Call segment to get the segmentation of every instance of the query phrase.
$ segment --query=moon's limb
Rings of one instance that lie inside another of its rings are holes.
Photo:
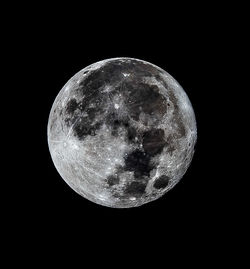
[[[78,193],[93,202],[110,207],[134,207],[157,199],[177,184],[184,174],[191,162],[197,137],[196,122],[192,106],[185,92],[175,79],[162,69],[145,61],[129,58],[115,58],[98,62],[83,69],[70,79],[59,93],[55,100],[50,113],[48,125],[48,143],[52,159],[59,173],[68,185]]]

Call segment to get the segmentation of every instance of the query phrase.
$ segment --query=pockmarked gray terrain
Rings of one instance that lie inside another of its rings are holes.
[[[174,78],[162,69],[148,62],[131,58],[112,58],[95,63],[81,70],[68,81],[57,96],[50,112],[47,131],[49,148],[54,165],[61,176],[69,186],[79,194],[91,201],[101,205],[117,208],[136,207],[157,199],[174,187],[184,175],[191,162],[197,137],[197,133],[195,116],[192,106],[186,93]]]

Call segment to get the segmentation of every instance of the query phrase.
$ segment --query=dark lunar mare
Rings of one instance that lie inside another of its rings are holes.
[[[140,179],[144,176],[146,176],[148,177],[151,170],[152,170],[152,166],[150,164],[150,156],[143,151],[137,149],[128,154],[128,155],[125,159],[125,163],[124,170],[134,172],[134,176],[136,179]]]
[[[142,111],[147,115],[153,115],[154,113],[154,118],[161,117],[166,111],[166,107],[164,97],[160,94],[157,86],[153,85],[149,85],[143,82],[138,83],[138,81],[128,81],[124,83],[123,90],[124,99],[127,106],[130,114],[133,119],[137,121],[139,120],[139,116]]]
[[[148,131],[143,134],[143,149],[141,150],[137,149],[131,152],[125,159],[125,163],[124,170],[130,171],[134,172],[134,177],[135,181],[128,185],[125,191],[125,194],[128,194],[140,196],[143,195],[148,182],[150,179],[150,172],[157,167],[151,164],[151,158],[160,153],[161,153],[166,143],[164,139],[164,130],[160,129],[153,129]]]
[[[125,194],[130,195],[128,196],[132,195],[136,197],[141,197],[145,192],[145,191],[147,184],[143,182],[134,181],[132,182],[128,186],[125,191]]]
[[[154,129],[153,127],[153,129],[144,133],[143,138],[143,148],[145,152],[151,156],[155,156],[157,154],[161,153],[163,149],[166,144],[164,130],[160,129]]]
[[[111,175],[107,177],[107,182],[109,186],[111,186],[119,184],[119,176],[117,175]]]
[[[70,99],[66,106],[66,110],[67,114],[72,115],[77,108],[78,106],[78,104],[75,98],[71,98],[73,99]]]
[[[135,60],[129,60],[123,61],[119,60],[115,60],[111,62],[108,62],[97,70],[93,70],[87,73],[82,81],[81,81],[77,90],[78,95],[83,98],[78,101],[74,98],[71,99],[66,106],[65,115],[65,121],[68,126],[73,125],[73,130],[74,134],[79,140],[83,140],[88,135],[94,135],[101,125],[100,123],[94,124],[93,123],[97,115],[103,114],[105,105],[110,97],[108,93],[104,93],[105,86],[110,85],[111,87],[111,94],[120,93],[128,109],[130,117],[138,122],[140,113],[143,112],[148,115],[152,115],[154,112],[154,118],[159,118],[165,113],[167,108],[163,96],[159,93],[159,89],[154,85],[149,85],[141,80],[144,76],[151,77],[157,74],[158,71],[150,65],[146,63],[142,63]],[[113,135],[117,135],[118,120],[116,111],[108,111],[107,119],[107,123],[113,130]],[[129,78],[124,79],[124,73],[128,73],[130,74]],[[124,126],[128,125],[128,120],[123,122]],[[83,112],[87,113],[87,117],[82,116]],[[134,133],[130,127],[130,133]],[[133,139],[130,135],[130,140]]]
[[[170,179],[165,175],[163,175],[161,176],[155,180],[154,187],[154,188],[158,189],[162,189],[167,187]]]

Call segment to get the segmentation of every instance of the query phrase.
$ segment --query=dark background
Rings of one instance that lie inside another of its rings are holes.
[[[14,220],[12,224],[18,236],[20,245],[27,240],[32,250],[45,243],[47,249],[57,248],[59,244],[66,252],[70,249],[84,253],[88,250],[98,256],[93,260],[98,260],[99,252],[107,252],[106,258],[119,255],[119,251],[125,251],[121,260],[124,262],[140,251],[139,260],[155,252],[155,260],[161,260],[167,258],[170,252],[177,253],[182,250],[186,253],[193,252],[207,261],[223,255],[219,249],[231,240],[225,225],[233,218],[230,214],[235,206],[228,197],[226,188],[230,178],[223,173],[228,164],[223,162],[225,145],[226,112],[222,107],[229,93],[225,85],[224,67],[230,60],[226,46],[227,34],[233,27],[228,19],[220,14],[227,14],[225,7],[221,9],[217,6],[183,6],[171,7],[158,4],[144,5],[143,9],[132,4],[125,3],[106,8],[97,3],[95,7],[79,6],[59,8],[35,6],[14,24],[14,31],[7,32],[15,41],[10,43],[16,69],[21,71],[15,79],[25,85],[21,93],[19,83],[15,84],[17,91],[16,100],[22,108],[22,116],[15,121],[24,138],[19,145],[20,151],[25,152],[18,171],[20,180],[16,180],[17,201],[12,212]],[[76,194],[62,179],[56,170],[51,159],[47,143],[47,124],[49,113],[55,98],[66,82],[76,73],[86,66],[98,61],[114,57],[133,57],[153,63],[170,73],[183,87],[190,99],[196,115],[198,136],[194,157],[190,167],[181,181],[162,198],[137,208],[125,209],[116,209],[100,206],[89,201]],[[76,242],[81,247],[76,249]],[[192,259],[191,253],[187,260]],[[207,250],[212,243],[212,249]]]

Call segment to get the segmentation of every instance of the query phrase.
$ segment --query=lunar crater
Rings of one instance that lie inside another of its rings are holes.
[[[48,143],[52,159],[59,173],[69,186],[82,196],[96,203],[111,207],[131,207],[143,205],[160,197],[177,184],[184,174],[191,162],[197,137],[195,116],[190,101],[182,88],[167,72],[152,64],[137,59],[127,58],[115,58],[96,63],[82,70],[69,80],[59,93],[52,107],[48,124]]]

